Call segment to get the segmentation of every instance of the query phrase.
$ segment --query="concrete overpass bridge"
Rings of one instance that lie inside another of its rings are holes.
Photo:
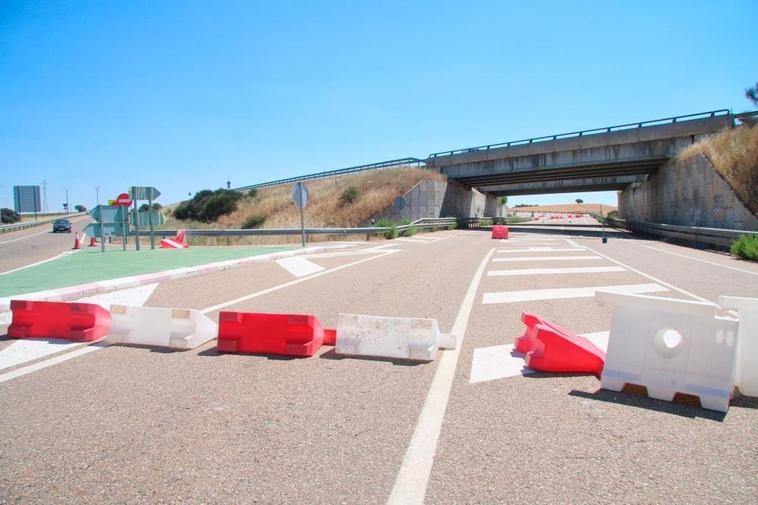
[[[610,190],[622,190],[632,183],[644,181],[678,152],[704,135],[713,133],[733,125],[733,117],[727,109],[709,112],[627,124],[435,153],[425,160],[426,167],[446,174],[448,178],[481,192],[497,195],[513,195]]]

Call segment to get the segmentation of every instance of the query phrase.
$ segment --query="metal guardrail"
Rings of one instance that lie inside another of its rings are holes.
[[[185,229],[186,237],[229,237],[252,236],[295,235],[301,235],[301,228],[266,228],[262,229]],[[342,235],[365,234],[380,234],[388,231],[389,227],[356,227],[352,228],[305,228],[306,235]],[[395,228],[400,232],[405,231],[413,226],[417,229],[426,229],[445,228],[457,223],[456,218],[423,218],[406,225],[399,225]],[[176,235],[179,230],[168,230],[156,229],[154,234],[164,237]]]
[[[659,236],[697,243],[712,245],[722,247],[729,247],[733,241],[744,235],[749,235],[758,236],[758,232],[702,227],[693,227],[635,221],[631,221],[615,218],[606,218],[606,223],[613,227],[646,234]]]
[[[239,191],[244,191],[282,184],[328,177],[353,173],[368,170],[405,166],[421,166],[425,164],[424,160],[411,157],[391,160],[333,170],[326,171],[310,174],[256,184],[235,188],[232,190]]]
[[[718,110],[646,121],[612,126],[545,136],[505,142],[473,147],[464,148],[430,154],[429,158],[486,150],[502,147],[509,147],[517,145],[530,144],[537,142],[552,141],[563,138],[580,137],[588,134],[607,133],[624,129],[640,128],[648,126],[654,126],[664,124],[672,124],[683,119],[689,120],[698,118],[713,117],[732,114],[728,109],[720,109]]]
[[[59,219],[67,219],[72,217],[76,217],[81,216],[86,214],[83,213],[79,213],[75,214],[71,214],[63,216],[60,216],[46,220],[17,223],[8,225],[4,225],[0,226],[0,233],[4,233],[9,232],[50,224]]]

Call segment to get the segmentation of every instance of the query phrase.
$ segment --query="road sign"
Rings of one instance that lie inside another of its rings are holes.
[[[129,193],[133,201],[134,200],[154,200],[158,198],[161,194],[159,190],[154,187],[149,187],[131,186]]]
[[[132,203],[132,201],[128,193],[121,193],[123,194],[119,194],[116,200],[115,205],[123,207],[129,207]]]
[[[156,226],[164,225],[166,220],[164,215],[157,211],[152,210],[150,211],[141,211],[137,213],[133,212],[130,215],[130,220],[131,224],[143,227],[151,225]]]
[[[102,234],[100,224],[96,223],[90,223],[83,230],[88,236],[100,237],[109,235],[118,236],[124,236],[126,231],[121,223],[103,223],[102,228]]]
[[[406,199],[402,196],[398,196],[394,201],[394,208],[398,210],[401,210],[406,207],[407,203]]]
[[[297,182],[293,187],[292,198],[297,207],[301,209],[304,209],[308,202],[308,198],[309,194],[307,187],[301,182]]]
[[[121,223],[125,220],[128,209],[118,206],[114,206],[98,205],[88,212],[90,216],[97,221],[102,221],[104,223]]]

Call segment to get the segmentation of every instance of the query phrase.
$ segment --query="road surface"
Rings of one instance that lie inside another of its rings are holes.
[[[523,330],[521,311],[531,311],[577,333],[603,335],[610,327],[611,308],[576,294],[586,287],[631,286],[671,298],[716,300],[720,294],[758,297],[758,266],[723,255],[651,241],[615,237],[603,245],[598,237],[517,232],[507,241],[494,241],[484,232],[452,230],[307,256],[297,264],[264,263],[149,286],[136,295],[149,306],[196,308],[216,319],[220,310],[316,314],[327,327],[336,325],[339,312],[437,318],[442,332],[457,331],[463,338],[456,351],[442,351],[435,362],[418,364],[400,360],[344,358],[325,346],[311,359],[217,353],[213,342],[185,353],[131,346],[77,347],[0,370],[0,418],[6,435],[0,439],[0,502],[17,503],[388,503],[487,503],[754,502],[758,492],[758,457],[754,442],[758,433],[758,399],[737,397],[726,415],[689,406],[601,390],[595,377],[525,374],[504,351]],[[552,274],[513,273],[546,266],[563,270]],[[14,342],[0,338],[0,358]]]
[[[74,242],[74,236],[77,231],[81,237],[83,228],[93,220],[88,216],[71,217],[72,227],[72,233],[52,233],[52,223],[22,230],[0,234],[0,273],[52,258],[72,249]]]

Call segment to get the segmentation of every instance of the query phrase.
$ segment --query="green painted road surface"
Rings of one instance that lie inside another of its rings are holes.
[[[186,249],[162,249],[135,251],[107,250],[103,253],[98,249],[84,249],[74,254],[42,264],[0,276],[0,297],[4,297],[33,292],[87,283],[156,272],[178,268],[188,267],[282,251],[291,250],[293,246],[281,246],[277,247],[193,247]]]

